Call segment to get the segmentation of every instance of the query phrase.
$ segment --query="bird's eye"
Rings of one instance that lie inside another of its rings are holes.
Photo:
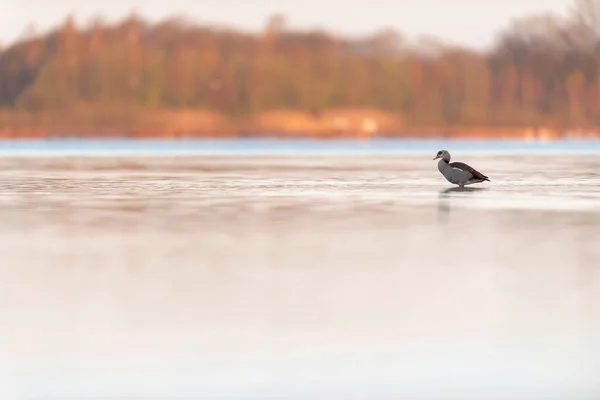
[[[442,151],[440,151],[439,150],[438,155],[442,155]]]

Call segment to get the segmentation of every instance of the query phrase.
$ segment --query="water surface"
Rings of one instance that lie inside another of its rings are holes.
[[[3,398],[30,399],[167,397],[171,398],[384,399],[597,399],[600,395],[600,161],[595,157],[554,154],[488,156],[475,152],[460,154],[460,159],[476,167],[492,179],[467,191],[453,191],[437,170],[431,154],[304,155],[100,156],[3,156],[0,160],[0,355],[0,392]]]

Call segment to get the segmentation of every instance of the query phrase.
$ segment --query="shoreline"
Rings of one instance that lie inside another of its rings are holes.
[[[132,133],[104,133],[97,130],[93,133],[83,130],[77,133],[69,132],[49,132],[45,130],[14,130],[0,129],[0,142],[26,140],[54,141],[59,140],[118,140],[139,141],[156,140],[160,141],[213,140],[286,140],[337,141],[406,140],[410,141],[437,140],[511,141],[526,142],[551,142],[569,140],[600,140],[600,132],[594,131],[583,133],[549,131],[533,132],[529,130],[468,130],[448,131],[440,130],[433,132],[414,130],[407,132],[385,132],[368,134],[360,133],[334,133],[288,132],[282,131],[276,132],[210,131],[194,133],[181,132],[175,133],[164,132]]]
[[[442,147],[448,147],[459,153],[484,156],[513,155],[559,155],[563,154],[596,155],[600,154],[600,140],[587,140],[565,139],[548,142],[540,141],[527,142],[518,140],[476,139],[475,140],[440,138],[413,139],[399,138],[373,138],[366,140],[324,140],[312,138],[297,139],[287,138],[249,138],[189,139],[106,139],[93,138],[73,139],[32,139],[0,140],[0,157],[77,157],[81,156],[108,157],[161,157],[184,156],[247,156],[251,157],[280,156],[352,157],[357,156],[426,156]]]

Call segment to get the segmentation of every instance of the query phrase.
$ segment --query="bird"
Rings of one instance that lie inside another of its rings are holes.
[[[438,163],[438,169],[448,182],[455,184],[462,188],[466,185],[487,181],[491,182],[489,178],[467,164],[460,162],[450,162],[451,156],[447,150],[439,150],[436,156],[433,160],[440,159]]]

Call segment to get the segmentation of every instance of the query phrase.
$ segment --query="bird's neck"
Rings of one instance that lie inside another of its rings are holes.
[[[438,168],[440,172],[442,172],[446,170],[449,166],[449,161],[448,161],[444,159],[440,159],[438,163]]]

